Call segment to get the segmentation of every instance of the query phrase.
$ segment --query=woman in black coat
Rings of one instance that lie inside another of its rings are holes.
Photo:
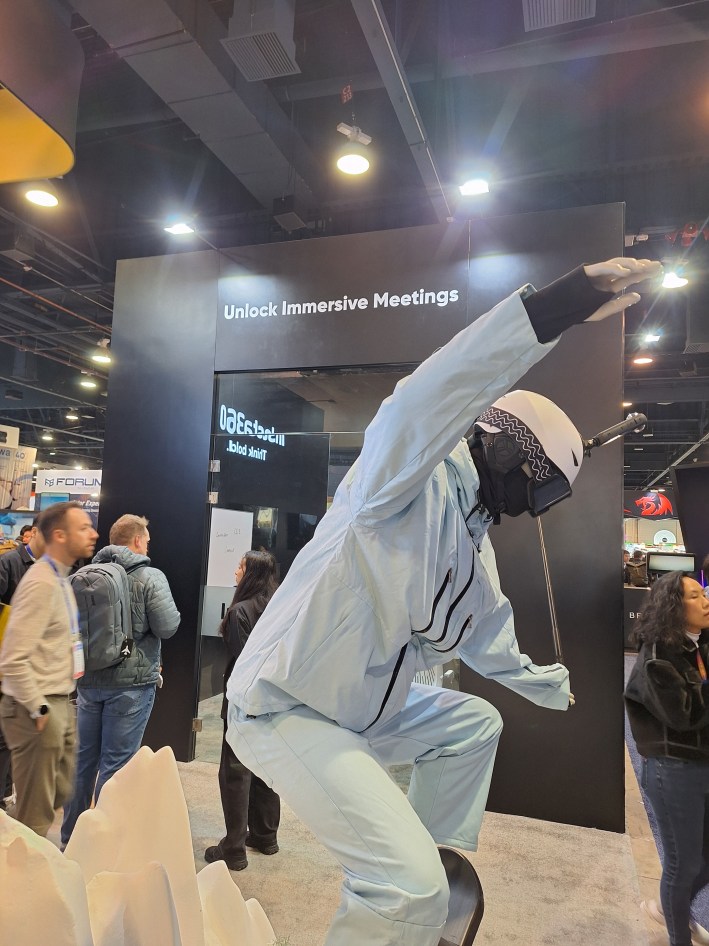
[[[709,932],[690,919],[690,901],[709,881],[709,630],[709,601],[698,581],[673,571],[655,582],[636,631],[642,644],[625,692],[626,708],[639,753],[643,756],[642,784],[655,812],[664,851],[662,880],[660,886],[661,906],[652,900],[642,903],[646,913],[667,926],[671,946],[709,945]]]
[[[219,843],[206,849],[204,856],[208,863],[223,859],[230,870],[241,870],[247,867],[246,847],[255,848],[265,855],[278,853],[277,833],[280,817],[280,797],[238,760],[224,736],[219,769],[219,783],[226,828],[226,833]],[[276,561],[270,553],[263,551],[247,551],[241,560],[235,574],[237,587],[232,602],[219,628],[231,658],[224,672],[224,696],[221,713],[226,735],[226,685],[232,670],[253,628],[277,587]]]

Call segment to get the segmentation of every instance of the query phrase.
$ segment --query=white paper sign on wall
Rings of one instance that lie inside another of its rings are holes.
[[[244,552],[251,549],[253,522],[253,513],[213,507],[212,511],[210,532],[207,581],[208,586],[230,587],[234,585],[234,573]]]

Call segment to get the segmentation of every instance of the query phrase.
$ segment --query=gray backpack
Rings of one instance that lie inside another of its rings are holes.
[[[101,670],[118,665],[131,654],[133,647],[130,588],[126,570],[117,562],[83,565],[70,579],[78,605],[79,627],[83,645],[86,671]]]

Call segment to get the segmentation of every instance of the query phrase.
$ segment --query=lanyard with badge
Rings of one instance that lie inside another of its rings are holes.
[[[64,598],[67,611],[69,615],[73,665],[73,679],[80,679],[84,674],[85,668],[83,646],[79,628],[78,611],[67,590],[67,579],[62,576],[53,560],[46,554],[41,558],[48,562],[58,579]]]

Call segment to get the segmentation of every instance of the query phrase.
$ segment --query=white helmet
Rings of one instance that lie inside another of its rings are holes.
[[[551,460],[571,486],[580,469],[584,453],[582,440],[576,428],[565,413],[548,398],[533,392],[518,390],[509,393],[495,401],[475,422],[475,426],[491,434],[504,432],[514,440],[529,462],[536,480],[543,481],[552,473],[547,460]]]

